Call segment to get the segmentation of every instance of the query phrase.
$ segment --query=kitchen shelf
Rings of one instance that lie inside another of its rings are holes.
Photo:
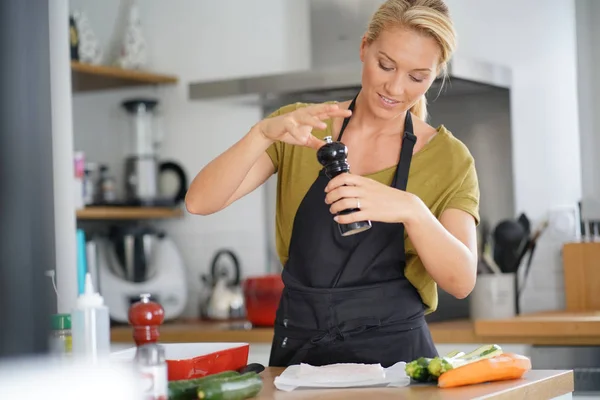
[[[146,71],[122,69],[118,67],[88,64],[71,61],[72,81],[72,88],[73,92],[85,92],[125,87],[149,85],[161,85],[174,84],[178,82],[178,77],[164,74],[158,74]]]
[[[112,206],[104,207],[96,206],[98,207],[88,207],[77,211],[77,219],[82,220],[124,220],[147,219],[160,219],[177,218],[183,216],[183,212],[180,208],[146,207],[116,207]]]

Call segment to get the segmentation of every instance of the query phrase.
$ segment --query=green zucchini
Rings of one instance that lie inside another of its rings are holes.
[[[197,389],[197,399],[204,400],[242,400],[254,397],[259,393],[263,386],[262,378],[255,372],[249,372],[235,377],[203,383]]]
[[[406,364],[405,371],[408,376],[417,382],[424,382],[435,381],[437,378],[433,376],[429,373],[428,367],[432,359],[424,357],[421,357]],[[463,356],[466,353],[456,350],[449,353],[444,356],[445,359],[451,359]]]
[[[189,400],[197,398],[197,389],[199,385],[223,379],[235,377],[241,375],[236,371],[226,371],[216,374],[208,375],[204,377],[185,380],[170,381],[168,384],[169,394],[169,400]]]

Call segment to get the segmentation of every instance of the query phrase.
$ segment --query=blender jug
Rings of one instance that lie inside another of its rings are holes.
[[[159,134],[155,112],[158,101],[154,99],[131,99],[123,102],[122,106],[126,111],[130,118],[129,124],[130,128],[130,146],[129,153],[125,161],[125,187],[126,203],[133,205],[162,206],[173,206],[183,200],[185,196],[187,181],[185,173],[179,164],[171,162],[158,162]],[[178,179],[179,183],[177,193],[169,197],[159,196],[158,183],[159,175],[167,171],[173,171]]]

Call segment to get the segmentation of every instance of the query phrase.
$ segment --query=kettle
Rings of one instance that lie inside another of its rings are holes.
[[[240,283],[241,274],[239,260],[233,251],[227,249],[223,249],[216,252],[211,262],[210,275],[202,275],[201,280],[210,288],[208,296],[201,308],[203,317],[209,319],[217,320],[240,319],[245,317],[245,306],[243,292]],[[229,271],[219,261],[224,257],[228,257],[231,261],[233,271]]]

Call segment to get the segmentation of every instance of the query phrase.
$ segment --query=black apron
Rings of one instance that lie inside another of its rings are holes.
[[[322,170],[301,202],[294,220],[288,260],[283,269],[282,278],[285,285],[277,313],[269,365],[282,367],[305,362],[314,366],[338,363],[381,363],[385,368],[400,361],[410,361],[419,357],[435,357],[437,353],[424,318],[425,307],[418,292],[404,276],[405,257],[403,224],[373,222],[372,229],[350,236],[342,237],[325,200],[325,188],[329,180]],[[411,114],[407,111],[399,161],[392,186],[405,191],[416,137],[413,132]],[[340,141],[350,118],[344,120],[338,140]],[[348,109],[354,110],[356,97]]]

